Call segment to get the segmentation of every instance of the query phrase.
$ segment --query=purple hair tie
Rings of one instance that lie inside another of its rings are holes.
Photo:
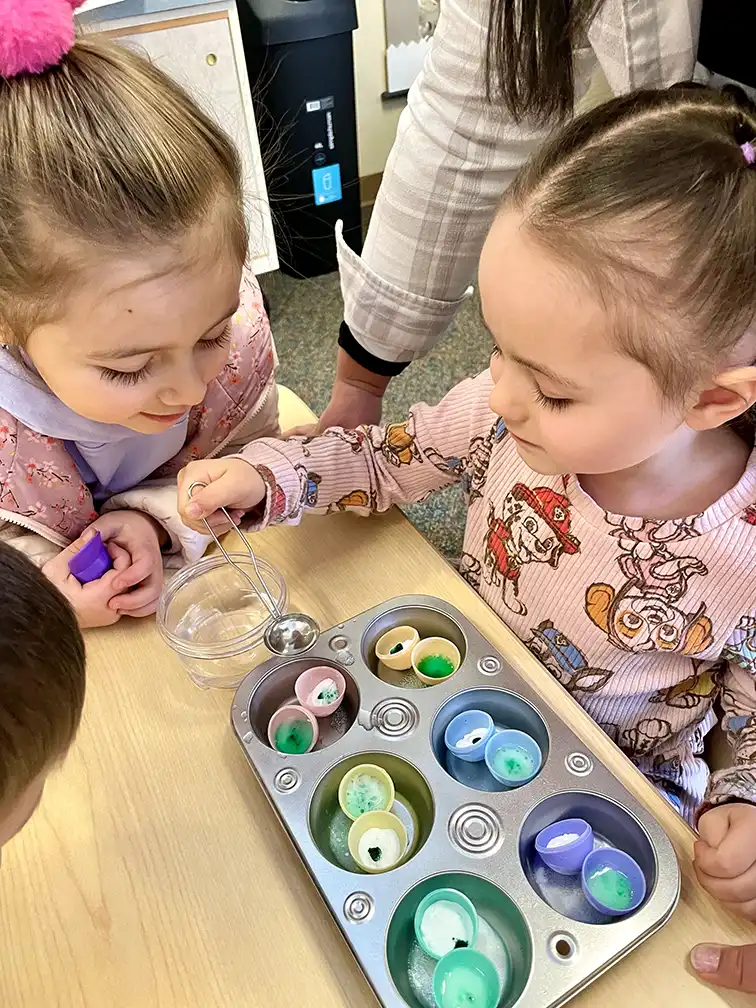
[[[748,165],[753,165],[756,161],[756,148],[753,142],[749,141],[741,145],[741,149]]]

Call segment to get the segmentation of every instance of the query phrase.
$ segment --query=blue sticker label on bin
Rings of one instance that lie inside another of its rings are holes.
[[[342,190],[339,163],[316,168],[312,172],[315,205],[323,205],[337,201],[342,198]]]

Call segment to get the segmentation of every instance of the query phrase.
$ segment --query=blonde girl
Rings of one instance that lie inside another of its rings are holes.
[[[248,244],[239,156],[229,139],[174,82],[134,52],[94,37],[75,40],[70,0],[8,0],[0,12],[0,343],[0,536],[33,557],[72,603],[83,626],[109,624],[124,614],[139,616],[153,612],[162,586],[164,555],[186,560],[201,554],[207,540],[183,527],[175,508],[175,475],[189,460],[225,452],[233,442],[277,431],[273,346],[257,283],[243,268]],[[82,586],[67,570],[71,554],[98,530],[108,545],[115,567],[96,582]]]

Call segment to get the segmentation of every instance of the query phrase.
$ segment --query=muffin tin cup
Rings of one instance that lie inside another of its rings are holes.
[[[666,923],[679,897],[679,870],[671,843],[657,822],[465,617],[446,602],[422,595],[390,600],[323,633],[303,664],[275,659],[254,670],[239,687],[231,711],[232,725],[244,752],[381,1003],[388,1008],[433,1008],[433,975],[436,963],[417,943],[413,917],[421,900],[433,890],[450,887],[467,895],[479,914],[480,932],[475,947],[508,971],[499,1008],[556,1008]],[[593,827],[595,849],[617,848],[635,859],[646,882],[646,895],[638,908],[618,918],[597,911],[584,896],[581,875],[562,876],[546,867],[536,849],[536,837],[545,828],[563,819],[583,819]],[[348,852],[349,821],[338,805],[338,786],[345,772],[362,763],[381,765],[395,782],[394,808],[408,832],[408,854],[396,867],[378,874],[361,869]],[[269,747],[265,731],[272,710],[294,697],[293,681],[307,666],[332,664],[345,674],[344,721],[334,730],[320,718],[321,740],[306,756],[282,756]],[[455,759],[444,744],[444,732],[454,716],[472,708],[489,712],[497,729],[513,728],[533,737],[544,755],[540,773],[527,784],[511,790],[493,779],[484,765]],[[373,647],[382,633],[402,625],[416,626],[421,636],[443,636],[457,644],[462,660],[458,671],[445,682],[421,689],[413,673],[389,670],[380,678]]]
[[[353,825],[373,813],[367,812],[354,818],[346,806],[345,793],[348,781],[361,774],[368,774],[391,784],[391,800],[386,811],[399,820],[407,836],[401,860],[388,871],[394,871],[416,855],[423,847],[432,831],[434,823],[434,802],[430,788],[424,776],[416,766],[393,754],[378,751],[363,754],[364,758],[351,757],[331,765],[318,782],[307,805],[306,827],[320,855],[332,864],[348,872],[359,873],[370,870],[354,858],[349,841],[357,836],[351,832]]]
[[[287,708],[296,707],[313,724],[315,737],[313,745],[306,755],[312,757],[312,753],[329,747],[340,740],[352,727],[358,716],[360,704],[360,693],[354,678],[345,668],[328,659],[315,659],[308,656],[284,660],[278,659],[266,663],[254,673],[256,680],[254,704],[249,704],[245,721],[247,732],[275,751],[275,744],[270,730],[279,712]],[[340,686],[340,699],[327,714],[321,710],[317,714],[299,701],[296,688],[313,669],[317,669],[316,679],[333,678]],[[278,756],[287,755],[277,752]]]

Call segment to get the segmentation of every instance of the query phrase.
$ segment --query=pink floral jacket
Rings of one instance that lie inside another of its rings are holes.
[[[221,454],[234,440],[248,437],[262,413],[266,421],[257,433],[275,433],[275,388],[274,382],[275,360],[271,332],[257,280],[250,274],[243,278],[240,309],[232,322],[232,337],[228,360],[220,374],[209,384],[204,401],[191,411],[185,445],[179,453],[154,473],[145,484],[109,499],[103,510],[134,508],[153,514],[171,534],[174,552],[183,551],[186,560],[202,553],[206,540],[184,528],[177,516],[175,497],[175,476],[190,460]],[[63,441],[34,432],[0,408],[0,524],[0,536],[42,562],[58,550],[49,547],[64,547],[77,538],[97,516],[93,499]],[[37,534],[29,538],[26,530]],[[38,535],[48,543],[36,541]]]

